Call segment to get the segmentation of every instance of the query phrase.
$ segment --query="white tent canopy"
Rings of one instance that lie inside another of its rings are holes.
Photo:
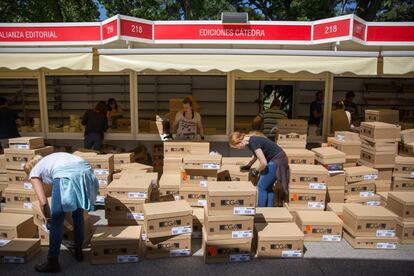
[[[383,51],[382,53],[384,58],[383,59],[384,68],[383,69],[384,74],[397,74],[395,75],[406,74],[414,71],[414,51]]]

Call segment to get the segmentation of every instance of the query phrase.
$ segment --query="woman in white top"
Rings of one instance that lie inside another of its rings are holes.
[[[204,139],[203,126],[202,127],[201,117],[199,113],[194,110],[194,101],[189,97],[185,97],[182,102],[182,109],[177,112],[173,125],[173,131],[176,135],[176,139]]]

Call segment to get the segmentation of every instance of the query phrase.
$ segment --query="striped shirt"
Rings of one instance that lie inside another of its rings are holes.
[[[277,120],[282,119],[287,119],[287,114],[283,111],[279,109],[273,108],[269,108],[262,114],[263,124],[263,133],[270,139],[274,141],[275,137],[275,132],[271,130],[275,127],[276,127]]]

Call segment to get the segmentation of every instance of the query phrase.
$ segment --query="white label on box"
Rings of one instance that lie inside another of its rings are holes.
[[[248,254],[232,254],[231,256],[230,254],[229,261],[232,262],[241,262],[250,261],[250,255]]]
[[[202,232],[192,232],[192,238],[199,239],[203,238],[202,237]]]
[[[104,203],[105,201],[105,196],[99,196],[99,194],[96,198],[96,203]]]
[[[323,209],[325,208],[325,204],[322,202],[308,202],[308,208],[317,209]]]
[[[378,176],[377,174],[367,174],[369,175],[364,175],[364,180],[375,180],[379,177]]]
[[[180,200],[180,196],[179,195],[175,195],[174,198],[176,201]]]
[[[136,255],[118,255],[117,258],[117,263],[134,263],[139,261],[139,257]]]
[[[147,199],[147,192],[128,192],[128,198],[134,198]]]
[[[192,232],[192,227],[190,226],[184,226],[180,227],[173,227],[171,230],[172,235],[177,235],[181,234],[190,233]]]
[[[412,177],[414,177],[414,171],[412,171],[410,175]]]
[[[338,134],[337,136],[336,134],[336,139],[342,142],[346,141],[345,140],[345,136],[343,135]]]
[[[141,236],[141,240],[144,241],[146,241],[146,234],[142,234]]]
[[[341,236],[339,235],[323,235],[322,241],[327,241],[331,242],[329,241],[337,242],[341,241]]]
[[[375,195],[374,192],[370,191],[366,191],[368,192],[360,192],[360,197],[366,198],[369,197],[373,197]]]
[[[395,237],[395,230],[377,230],[376,232],[376,236],[379,237]]]
[[[379,249],[396,249],[396,243],[377,243],[377,244],[376,248]]]
[[[26,202],[24,203],[23,204],[23,208],[26,209],[32,209],[32,203],[30,202]]]
[[[23,263],[25,262],[24,257],[18,256],[4,256],[3,258],[3,262],[9,264],[19,263]]]
[[[285,250],[287,251],[282,251],[282,257],[290,258],[291,257],[302,257],[302,252],[299,250]]]
[[[27,190],[33,190],[33,185],[31,183],[27,183],[27,182],[23,184],[24,189]]]
[[[313,182],[309,183],[309,189],[324,190],[326,190],[326,184],[324,183],[320,183]]]
[[[127,216],[128,219],[140,220],[144,220],[144,213],[128,213]]]
[[[207,206],[207,200],[198,200],[198,204],[197,202],[198,206]]]
[[[205,169],[218,169],[220,168],[218,164],[212,164],[208,163],[206,164],[202,164],[202,168]]]
[[[26,163],[21,163],[20,165],[21,169],[24,169]]]
[[[248,230],[244,231],[232,231],[232,239],[247,238],[252,238],[253,236],[253,232],[251,230]]]
[[[368,206],[380,206],[381,204],[381,202],[379,201],[369,201],[365,204]]]
[[[29,145],[25,144],[12,144],[11,143],[10,148],[15,149],[29,149]]]
[[[234,215],[254,215],[255,213],[255,208],[253,207],[234,207],[233,212]]]
[[[105,169],[94,169],[94,174],[97,175],[109,175],[109,170]]]
[[[186,256],[190,256],[191,252],[191,250],[189,249],[171,249],[170,252],[170,257],[177,257]]]
[[[208,186],[208,181],[206,180],[200,180],[200,187],[205,188]]]
[[[0,240],[0,247],[2,247],[9,243],[11,240],[1,239]]]
[[[108,181],[106,180],[98,180],[100,186],[103,186],[108,185]]]

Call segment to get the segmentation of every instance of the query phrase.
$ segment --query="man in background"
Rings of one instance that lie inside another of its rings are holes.
[[[322,91],[317,91],[315,95],[315,99],[310,105],[310,111],[308,124],[311,125],[319,126],[323,113],[323,104],[322,99],[323,101],[323,95]]]
[[[18,126],[20,125],[20,120],[16,111],[9,109],[7,105],[8,102],[6,98],[0,96],[0,137],[1,151],[8,147],[8,139],[13,138],[20,137],[18,130]]]
[[[351,123],[354,124],[355,124],[355,122],[359,121],[358,107],[357,106],[353,101],[355,97],[355,93],[352,91],[348,91],[343,102],[345,111],[348,111],[351,115]]]

